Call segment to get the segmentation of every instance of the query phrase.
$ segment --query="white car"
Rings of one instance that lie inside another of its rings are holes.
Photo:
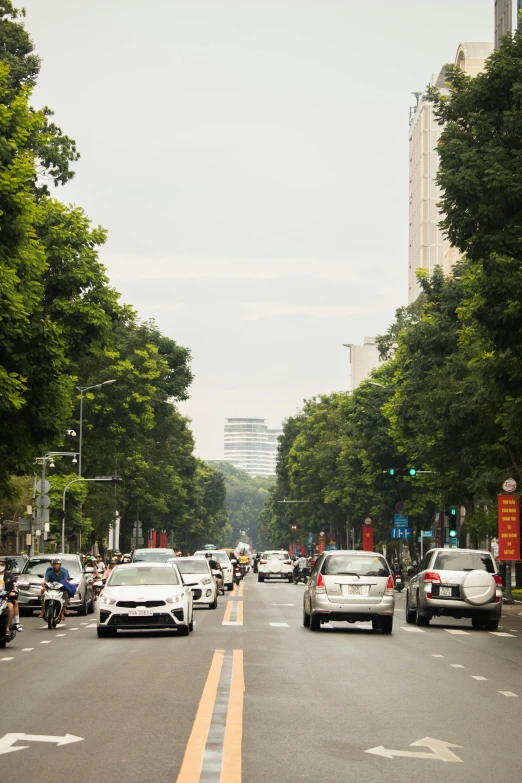
[[[193,630],[193,599],[191,589],[184,585],[179,571],[175,565],[164,563],[138,562],[118,565],[110,574],[97,602],[97,637],[116,636],[117,630],[154,629],[176,629],[179,635],[186,636]]]
[[[223,574],[224,585],[230,592],[233,588],[233,569],[228,554],[223,550],[198,550],[191,556],[195,558],[204,558],[210,553],[214,559],[220,563]]]
[[[209,609],[216,609],[218,590],[216,581],[213,576],[209,564],[205,559],[197,557],[179,557],[172,561],[178,569],[182,577],[183,583],[191,589],[194,604],[208,604]]]
[[[266,550],[262,555],[258,565],[258,582],[263,582],[268,579],[285,579],[292,583],[293,579],[293,565],[289,553],[284,550]]]

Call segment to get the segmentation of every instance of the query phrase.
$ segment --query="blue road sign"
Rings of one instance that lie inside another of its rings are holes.
[[[429,538],[435,537],[432,531],[430,530],[424,531],[424,529],[421,533],[422,537]]]
[[[400,514],[395,513],[397,514],[394,514],[394,527],[408,527],[409,516],[403,516]]]
[[[410,528],[397,527],[391,529],[391,539],[410,539],[412,536],[412,529]]]

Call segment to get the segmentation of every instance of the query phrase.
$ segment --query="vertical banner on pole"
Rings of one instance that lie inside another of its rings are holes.
[[[374,527],[370,525],[363,525],[362,529],[363,539],[363,551],[373,551],[374,541]]]
[[[498,495],[498,544],[499,548],[498,557],[499,561],[513,561],[520,560],[520,495]]]

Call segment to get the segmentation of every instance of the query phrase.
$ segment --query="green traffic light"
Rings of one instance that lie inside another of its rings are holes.
[[[455,529],[451,529],[449,532],[450,539],[451,538],[455,538],[457,535],[457,531]]]
[[[418,471],[414,468],[410,468],[409,471],[409,475],[411,476],[415,476],[417,472]]]
[[[455,507],[452,507],[450,510],[450,512],[452,516],[456,516],[457,510]]]
[[[392,468],[388,470],[388,472],[390,476],[394,476],[395,474],[395,470],[396,469]]]

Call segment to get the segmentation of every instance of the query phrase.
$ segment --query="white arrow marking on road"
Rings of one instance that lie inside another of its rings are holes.
[[[30,746],[24,745],[12,747],[14,743],[20,740],[34,742],[43,742],[54,743],[60,746],[76,742],[83,741],[83,738],[68,734],[64,736],[30,735],[22,733],[9,733],[0,738],[0,755],[25,749]]]
[[[429,753],[412,751],[406,751],[387,749],[382,746],[380,746],[364,751],[368,753],[391,759],[395,757],[401,757],[425,759],[438,760],[446,762],[463,762],[458,756],[449,749],[463,747],[449,742],[426,737],[418,741],[411,743],[411,747],[428,747],[433,753]]]

